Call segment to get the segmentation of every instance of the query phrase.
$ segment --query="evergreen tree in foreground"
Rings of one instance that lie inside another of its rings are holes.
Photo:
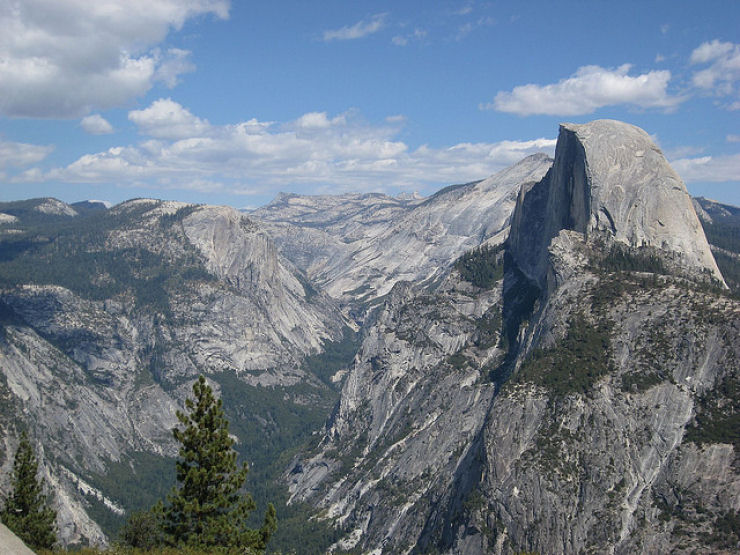
[[[12,492],[0,514],[1,521],[30,547],[36,549],[51,549],[56,541],[56,511],[49,506],[49,500],[44,491],[44,480],[37,480],[38,464],[27,434],[23,432],[15,455],[12,480],[11,479]]]
[[[200,376],[193,386],[194,399],[186,399],[186,414],[178,411],[177,416],[184,429],[173,428],[174,437],[181,445],[176,466],[177,485],[168,497],[165,506],[154,511],[161,511],[161,521],[166,543],[177,546],[237,548],[257,552],[263,552],[271,535],[278,528],[274,506],[270,504],[266,513],[263,526],[258,530],[246,528],[248,514],[257,507],[250,495],[241,491],[248,471],[246,463],[237,469],[236,459],[237,454],[233,448],[234,440],[229,436],[228,423],[224,415],[221,400],[215,398],[204,377]]]

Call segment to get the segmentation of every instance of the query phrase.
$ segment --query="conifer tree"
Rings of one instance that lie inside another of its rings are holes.
[[[0,514],[1,521],[30,547],[36,549],[51,549],[56,541],[56,511],[50,507],[48,497],[44,492],[44,479],[37,479],[38,469],[38,464],[31,445],[26,433],[22,432],[14,460],[13,475],[11,480],[12,492]]]
[[[250,495],[242,492],[248,469],[246,462],[237,467],[233,440],[228,431],[229,424],[224,415],[221,400],[215,398],[204,377],[200,376],[193,386],[194,399],[186,399],[186,413],[178,411],[177,416],[184,429],[174,428],[173,433],[176,440],[181,444],[176,469],[177,484],[169,496],[162,510],[162,528],[168,544],[178,546],[237,548],[241,550],[259,552],[264,551],[268,540],[278,526],[274,507],[270,503],[260,530],[247,529],[246,522],[249,513],[257,507]]]

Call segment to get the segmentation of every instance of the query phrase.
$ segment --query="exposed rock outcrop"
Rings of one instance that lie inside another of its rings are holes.
[[[268,386],[273,393],[284,387],[280,402],[286,407],[310,402],[327,387],[302,366],[306,356],[321,352],[323,343],[341,338],[344,319],[329,298],[311,288],[297,270],[277,253],[271,240],[255,222],[233,209],[140,199],[106,210],[76,217],[77,232],[54,238],[54,219],[37,236],[27,231],[37,250],[11,258],[15,274],[22,281],[0,291],[0,398],[13,418],[1,421],[3,470],[9,470],[14,438],[22,425],[43,448],[42,459],[48,483],[54,485],[62,543],[105,542],[105,536],[91,515],[106,511],[120,516],[135,496],[112,490],[108,477],[115,470],[117,479],[142,480],[145,473],[160,472],[159,457],[177,455],[170,429],[177,424],[176,414],[197,375],[205,372],[219,389],[219,380],[229,379],[229,390],[259,391]],[[15,226],[22,227],[25,217],[20,211]],[[242,413],[245,419],[255,418],[247,407]]]
[[[361,195],[315,198],[284,194],[258,213],[264,224],[231,209],[138,199],[107,210],[78,207],[75,219],[34,209],[46,200],[0,205],[14,231],[0,236],[11,247],[0,268],[0,463],[7,472],[19,422],[24,421],[38,445],[45,477],[57,492],[63,541],[105,541],[96,517],[121,515],[130,499],[129,480],[158,471],[176,451],[169,430],[197,372],[207,373],[229,412],[239,448],[258,458],[264,440],[276,452],[313,436],[315,441],[284,470],[292,503],[311,503],[325,524],[337,527],[334,550],[379,553],[650,553],[737,550],[740,545],[740,459],[736,425],[740,407],[740,302],[708,281],[723,283],[684,187],[644,132],[616,121],[562,126],[555,159],[535,155],[487,180],[448,188],[427,199]],[[348,368],[310,366],[307,358],[341,337],[347,321],[316,281],[349,307],[361,329],[361,345]],[[722,256],[736,260],[733,210],[698,199],[709,237],[723,238]],[[335,398],[330,382],[338,383],[342,394],[323,430],[316,429]],[[53,226],[62,221],[66,232],[56,237]]]
[[[344,385],[341,400],[318,448],[286,473],[294,499],[313,501],[346,532],[336,547],[378,553],[579,553],[690,552],[695,549],[736,549],[740,536],[730,530],[740,506],[737,442],[731,430],[740,406],[736,388],[740,381],[740,302],[704,287],[707,276],[721,280],[683,186],[642,131],[615,121],[562,127],[553,169],[540,182],[523,186],[514,216],[504,278],[491,289],[473,287],[454,271],[442,283],[415,286],[396,284],[368,331]],[[614,245],[623,246],[626,263],[615,269],[608,257]],[[483,250],[475,267],[488,268],[499,260]]]
[[[616,241],[632,248],[656,249],[675,267],[694,275],[702,275],[723,282],[684,184],[646,133],[633,125],[611,120],[599,120],[582,125],[566,124],[561,125],[553,166],[544,179],[532,187],[524,187],[520,193],[509,240],[512,255],[523,272],[542,287],[546,287],[549,243],[562,230],[577,231],[592,239],[598,237]]]
[[[387,294],[398,281],[419,282],[437,275],[464,252],[487,241],[497,245],[504,240],[508,232],[509,221],[520,186],[539,181],[551,165],[552,159],[543,154],[535,154],[485,180],[446,188],[425,200],[402,201],[380,195],[348,196],[344,202],[338,202],[341,198],[282,196],[266,207],[254,212],[254,216],[272,224],[269,228],[283,254],[303,269],[333,297],[350,304],[369,301]]]

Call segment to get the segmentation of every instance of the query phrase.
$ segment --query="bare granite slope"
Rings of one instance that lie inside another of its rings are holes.
[[[304,357],[321,352],[323,343],[341,338],[344,320],[329,298],[311,288],[290,263],[278,254],[271,240],[253,220],[233,209],[140,199],[88,216],[77,216],[75,232],[52,236],[53,223],[39,235],[27,231],[36,249],[14,254],[3,268],[4,283],[14,277],[18,282],[0,289],[0,396],[3,404],[0,453],[4,476],[9,469],[19,427],[26,428],[38,446],[46,478],[55,490],[61,542],[103,543],[106,539],[96,519],[120,516],[143,494],[111,481],[131,480],[129,488],[161,483],[163,458],[177,455],[170,431],[177,422],[175,416],[198,373],[207,374],[218,391],[221,378],[245,392],[284,391],[280,396],[285,407],[310,403],[327,387],[303,367]],[[244,420],[253,418],[247,407]],[[23,214],[14,225],[23,225]],[[273,429],[276,423],[263,421]]]
[[[461,270],[434,284],[396,284],[364,334],[364,341],[345,380],[341,398],[320,442],[285,472],[294,500],[310,500],[344,532],[335,548],[377,553],[650,553],[736,550],[739,544],[740,478],[738,471],[737,412],[740,408],[740,303],[706,281],[707,275],[722,283],[684,189],[642,131],[618,122],[596,122],[582,126],[563,126],[552,171],[541,181],[523,185],[512,221],[512,232],[506,253],[481,251],[470,260],[477,268],[503,266],[503,279],[493,286],[475,286]]]
[[[520,186],[540,181],[553,160],[543,154],[535,154],[485,180],[446,188],[425,200],[402,201],[381,195],[348,195],[344,197],[309,197],[293,195],[282,195],[269,205],[254,212],[254,217],[264,221],[283,254],[301,268],[330,295],[347,303],[367,302],[387,294],[395,283],[402,281],[421,281],[436,276],[464,252],[487,241],[497,244],[504,240],[508,232],[509,221]]]
[[[562,230],[572,230],[582,233],[588,238],[600,237],[619,242],[631,248],[658,249],[671,264],[685,272],[703,274],[719,282],[723,282],[684,184],[646,132],[632,125],[612,120],[599,120],[582,125],[561,124],[553,167],[544,179],[532,188],[522,188],[510,238],[512,253],[523,272],[542,286],[545,282],[547,271],[547,251],[553,238]]]

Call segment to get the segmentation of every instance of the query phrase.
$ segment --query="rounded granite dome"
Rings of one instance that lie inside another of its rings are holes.
[[[542,181],[548,184],[534,187],[525,194],[532,197],[526,203],[523,195],[516,209],[528,213],[515,215],[514,220],[520,224],[512,232],[512,244],[524,247],[522,258],[531,257],[533,251],[539,254],[532,262],[523,260],[524,269],[530,268],[531,277],[541,282],[546,268],[547,248],[551,239],[564,229],[584,233],[586,237],[597,233],[607,235],[630,247],[650,247],[665,252],[675,264],[689,272],[707,273],[716,280],[723,282],[684,183],[646,132],[636,126],[613,120],[598,120],[585,124],[561,124],[552,172]],[[526,237],[530,229],[541,229],[540,237]]]

